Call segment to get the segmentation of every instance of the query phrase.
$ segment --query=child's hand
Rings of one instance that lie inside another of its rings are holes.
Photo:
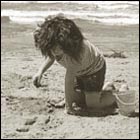
[[[40,82],[42,77],[42,75],[37,73],[37,75],[36,73],[33,77],[33,83],[36,87],[40,87],[41,86]]]

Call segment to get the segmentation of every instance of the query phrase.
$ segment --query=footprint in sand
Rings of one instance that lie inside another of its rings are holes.
[[[17,128],[16,131],[21,132],[28,132],[29,130],[29,125],[32,125],[36,122],[37,118],[38,117],[34,117],[34,118],[27,119],[23,127]]]
[[[25,126],[27,127],[24,126],[20,128],[15,129],[17,130],[15,131],[22,132],[28,132],[29,131],[29,127]]]
[[[36,122],[37,118],[38,117],[33,117],[35,118],[28,119],[26,120],[25,125],[32,125]]]
[[[48,116],[45,120],[45,124],[49,123],[50,121],[50,116]]]

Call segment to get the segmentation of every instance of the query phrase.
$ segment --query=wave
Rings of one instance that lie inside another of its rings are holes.
[[[63,13],[65,15],[71,15],[80,17],[81,15],[81,17],[84,16],[97,17],[101,17],[99,18],[104,17],[102,18],[107,17],[124,17],[133,18],[137,18],[140,17],[136,14],[132,14],[119,12],[118,13],[116,12],[112,12],[112,13],[109,12],[107,13],[108,12],[104,13],[105,12],[100,13],[96,13],[89,11],[63,11],[61,10],[57,11],[59,10],[55,11],[56,10],[52,11],[26,11],[10,10],[2,10],[1,12],[1,16],[8,16],[23,17],[45,17],[51,15],[60,14],[58,13]]]
[[[90,20],[90,23],[94,23],[110,25],[137,25],[139,22],[139,20],[135,19],[131,19],[131,20],[128,18],[106,18],[108,19],[104,18],[103,19],[95,18],[89,18],[91,19],[87,18],[89,19],[84,18],[72,17],[68,17],[71,19],[76,20],[76,19],[89,21]],[[9,21],[21,24],[36,24],[40,22],[43,22],[44,20],[44,18],[40,17],[31,17],[33,18],[29,17],[11,17],[3,18],[2,16],[1,20],[2,18],[2,22],[11,22]]]
[[[1,3],[8,3],[12,4],[13,2],[13,4],[18,3],[16,4],[21,3],[32,3],[34,1],[1,1]]]
[[[18,6],[13,6],[10,6],[13,4],[5,5],[4,4],[3,8],[7,8],[9,9],[1,10],[1,17],[5,17],[3,16],[9,17],[9,18],[12,22],[25,23],[30,23],[42,21],[44,20],[44,18],[50,15],[55,15],[61,13],[71,19],[76,19],[78,18],[84,20],[89,20],[95,22],[109,24],[115,24],[120,25],[125,24],[123,25],[135,24],[139,24],[139,12],[138,14],[139,9],[138,5],[139,5],[137,1],[1,1],[4,3],[35,3],[35,5],[33,4],[29,4],[22,6],[22,4]],[[65,4],[61,7],[55,4],[51,5],[44,5],[46,4],[40,5],[36,3],[64,3],[68,4],[66,6]],[[73,3],[83,4],[82,5],[78,6],[74,4]],[[71,7],[69,3],[72,3]],[[32,10],[34,9],[38,11],[36,11]],[[86,3],[87,4],[89,5],[87,7]],[[67,9],[71,9],[72,10],[67,10]],[[17,7],[18,7],[18,11],[17,8]]]
[[[139,1],[1,1],[1,3],[15,3],[13,4],[18,3],[16,4],[21,3],[69,3],[84,4],[94,4],[101,5],[99,4],[103,5],[105,4],[105,5],[120,4],[129,4],[138,5],[139,3]]]
[[[122,5],[114,5],[110,6],[106,5],[101,5],[97,7],[99,8],[109,10],[115,10],[120,9],[125,10],[126,9],[130,9],[134,7],[133,5],[124,4]],[[136,5],[135,8],[137,8]]]

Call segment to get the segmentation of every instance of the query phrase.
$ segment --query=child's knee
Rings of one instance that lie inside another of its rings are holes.
[[[115,98],[113,94],[112,96],[112,93],[101,94],[98,92],[95,92],[91,93],[87,93],[85,94],[86,98],[86,101],[87,107],[92,108],[100,108],[98,109],[103,108],[104,108],[109,106],[113,104],[115,102]]]
[[[98,92],[92,92],[88,93],[90,92],[85,92],[85,96],[87,107],[92,108],[98,108],[99,107],[100,109],[100,93]]]
[[[104,107],[106,107],[112,105],[116,100],[114,95],[110,93],[108,93],[104,94],[101,98],[101,105],[102,103]]]

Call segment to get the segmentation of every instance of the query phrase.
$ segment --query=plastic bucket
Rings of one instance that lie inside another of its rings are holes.
[[[114,94],[118,105],[120,114],[127,116],[131,116],[133,112],[134,114],[136,107],[135,92],[136,91],[130,90],[132,91],[127,90],[127,91],[120,92],[116,94]]]

